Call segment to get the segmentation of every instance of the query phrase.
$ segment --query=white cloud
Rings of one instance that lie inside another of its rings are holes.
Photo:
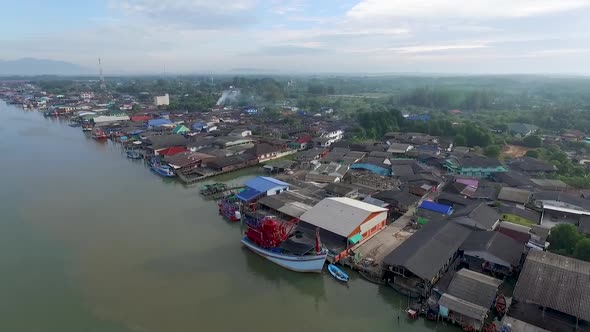
[[[511,18],[535,16],[563,12],[590,6],[590,1],[586,0],[468,0],[464,1],[450,0],[363,0],[347,12],[347,16],[352,19],[361,20],[369,20],[377,18],[421,18],[438,19],[453,18],[476,19]]]
[[[214,1],[208,0],[113,0],[108,4],[115,9],[119,9],[131,14],[156,14],[169,11],[196,12],[200,11],[215,12],[236,12],[248,10],[254,8],[256,4],[256,0],[218,0]]]
[[[489,46],[485,44],[458,44],[456,45],[426,45],[408,46],[392,48],[388,48],[387,50],[399,53],[428,53],[433,52],[455,50],[476,49],[485,48]]]
[[[590,53],[590,49],[588,48],[570,48],[568,49],[557,49],[543,50],[531,52],[527,54],[527,56],[534,57],[551,57],[567,55],[575,54]]]
[[[0,40],[2,58],[35,57],[69,61],[95,68],[97,56],[102,57],[107,72],[161,72],[165,64],[168,73],[226,71],[243,67],[290,71],[376,72],[393,71],[500,71],[519,70],[523,64],[539,71],[566,69],[574,63],[584,72],[590,71],[584,59],[590,52],[585,46],[590,44],[590,6],[590,0],[442,0],[357,0],[358,4],[342,8],[308,0],[104,0],[110,2],[110,11],[97,19],[86,20],[84,26],[66,27],[58,33],[40,30],[34,34],[19,31]]]
[[[306,4],[306,0],[287,0],[289,1],[281,0],[273,0],[271,3],[271,12],[275,14],[282,15],[298,12],[302,12]]]

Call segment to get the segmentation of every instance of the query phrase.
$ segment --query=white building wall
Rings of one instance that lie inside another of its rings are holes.
[[[169,94],[166,94],[162,96],[155,96],[154,99],[154,103],[156,106],[169,105]]]

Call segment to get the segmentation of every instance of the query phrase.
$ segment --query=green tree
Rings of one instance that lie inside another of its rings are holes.
[[[538,151],[536,150],[530,150],[525,153],[526,158],[527,157],[534,158],[539,158],[540,155]]]
[[[466,141],[465,136],[461,135],[457,135],[454,140],[454,145],[457,146],[464,146],[466,145]]]
[[[542,138],[536,135],[531,135],[526,137],[522,141],[524,146],[532,148],[538,148],[542,146]]]
[[[549,249],[553,252],[566,255],[572,255],[576,247],[577,241],[581,238],[581,234],[580,234],[575,226],[571,224],[561,224],[552,228],[550,235],[548,239],[550,245]]]
[[[501,147],[498,145],[493,145],[486,147],[484,150],[484,154],[489,157],[497,158],[500,154],[501,150]]]
[[[590,262],[590,238],[583,238],[576,243],[574,251],[574,257],[578,259]]]

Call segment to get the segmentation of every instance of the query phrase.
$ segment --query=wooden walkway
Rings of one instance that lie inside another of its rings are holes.
[[[177,173],[179,179],[186,184],[192,184],[203,180],[209,178],[224,174],[229,173],[237,170],[231,170],[233,171],[219,172],[209,172],[205,174],[195,174],[187,175],[181,172]]]
[[[347,260],[345,264],[356,270],[364,272],[369,277],[375,280],[381,277],[383,268],[383,259],[415,232],[406,228],[411,221],[411,217],[414,213],[414,209],[410,209],[408,212],[380,231],[369,239],[354,246],[352,250],[355,254],[355,258]]]
[[[224,189],[224,190],[209,194],[206,194],[200,193],[203,197],[207,199],[214,200],[220,199],[225,196],[230,195],[236,194],[242,189],[246,187],[242,185],[235,185],[233,186],[229,186]]]

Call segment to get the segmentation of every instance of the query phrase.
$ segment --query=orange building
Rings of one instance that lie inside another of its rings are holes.
[[[302,227],[311,228],[319,227],[321,236],[322,242],[330,251],[330,255],[334,263],[347,256],[349,249],[356,244],[372,237],[373,235],[386,226],[388,210],[384,208],[349,198],[330,197],[332,198],[325,198],[305,213],[300,218]]]

